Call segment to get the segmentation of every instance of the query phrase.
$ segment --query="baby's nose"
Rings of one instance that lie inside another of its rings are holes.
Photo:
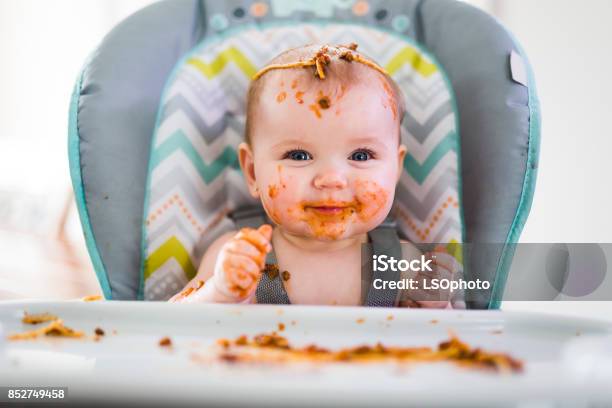
[[[341,174],[337,172],[325,172],[327,173],[321,174],[314,179],[314,184],[315,188],[320,189],[328,188],[341,189],[346,188],[347,184],[346,178]]]

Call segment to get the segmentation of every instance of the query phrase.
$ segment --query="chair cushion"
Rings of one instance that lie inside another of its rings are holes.
[[[217,236],[235,227],[227,217],[228,212],[238,207],[261,204],[249,196],[237,159],[236,148],[243,139],[245,116],[246,94],[250,79],[257,70],[282,50],[310,43],[346,44],[352,42],[359,43],[359,50],[370,56],[387,70],[403,91],[407,109],[402,128],[402,140],[408,151],[392,211],[402,238],[419,243],[443,242],[452,244],[463,242],[459,179],[458,136],[458,120],[453,93],[442,67],[426,52],[405,36],[360,25],[330,23],[290,25],[249,26],[225,35],[206,39],[178,63],[166,86],[160,105],[152,146],[145,202],[144,255],[145,299],[166,299],[178,291],[195,273],[205,250]]]

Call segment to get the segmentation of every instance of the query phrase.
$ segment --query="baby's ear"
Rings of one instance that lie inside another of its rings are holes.
[[[238,153],[239,163],[243,173],[250,193],[255,199],[259,197],[258,187],[257,189],[254,167],[254,160],[253,153],[250,147],[247,143],[241,142],[238,147]]]
[[[403,144],[401,144],[398,149],[398,173],[396,183],[399,182],[400,179],[403,172],[404,166],[404,160],[407,153],[407,147]]]

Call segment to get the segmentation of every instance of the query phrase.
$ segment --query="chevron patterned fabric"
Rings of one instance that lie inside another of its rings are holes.
[[[249,196],[237,161],[236,148],[243,139],[245,116],[246,93],[251,76],[269,60],[283,50],[310,43],[342,44],[356,42],[361,50],[387,69],[404,93],[407,110],[402,129],[402,140],[409,148],[391,215],[397,219],[400,236],[416,243],[447,242],[449,249],[462,241],[462,221],[460,209],[457,113],[452,92],[441,69],[431,57],[413,43],[403,38],[371,28],[341,24],[315,25],[304,24],[297,26],[279,26],[268,28],[247,28],[227,38],[207,39],[180,62],[167,85],[162,99],[154,136],[147,190],[147,203],[144,233],[144,257],[145,300],[165,300],[177,292],[194,276],[206,248],[219,236],[234,227],[227,214],[239,205],[260,205]]]

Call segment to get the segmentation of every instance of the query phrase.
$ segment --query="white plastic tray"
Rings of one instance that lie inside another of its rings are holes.
[[[3,328],[0,344],[0,386],[67,386],[70,401],[146,401],[160,404],[216,404],[298,406],[310,405],[383,406],[463,405],[468,406],[517,405],[556,401],[570,404],[595,403],[612,404],[612,327],[609,323],[539,314],[493,311],[470,311],[255,305],[248,306],[173,304],[158,302],[79,302],[10,302],[0,302],[0,324]],[[526,363],[525,372],[519,375],[498,375],[469,370],[449,364],[290,364],[286,365],[207,363],[194,361],[193,355],[205,356],[219,337],[234,338],[242,334],[252,335],[276,330],[279,322],[285,323],[284,335],[295,346],[313,343],[330,349],[381,341],[385,345],[410,346],[434,346],[448,338],[449,329],[469,344],[493,351],[508,352]],[[7,341],[8,334],[33,328],[20,322],[24,311],[31,313],[49,312],[62,318],[67,326],[84,331],[91,336],[95,327],[101,327],[107,334],[99,341],[58,338],[45,338],[29,341]],[[172,338],[173,348],[166,350],[157,344],[164,335]]]

